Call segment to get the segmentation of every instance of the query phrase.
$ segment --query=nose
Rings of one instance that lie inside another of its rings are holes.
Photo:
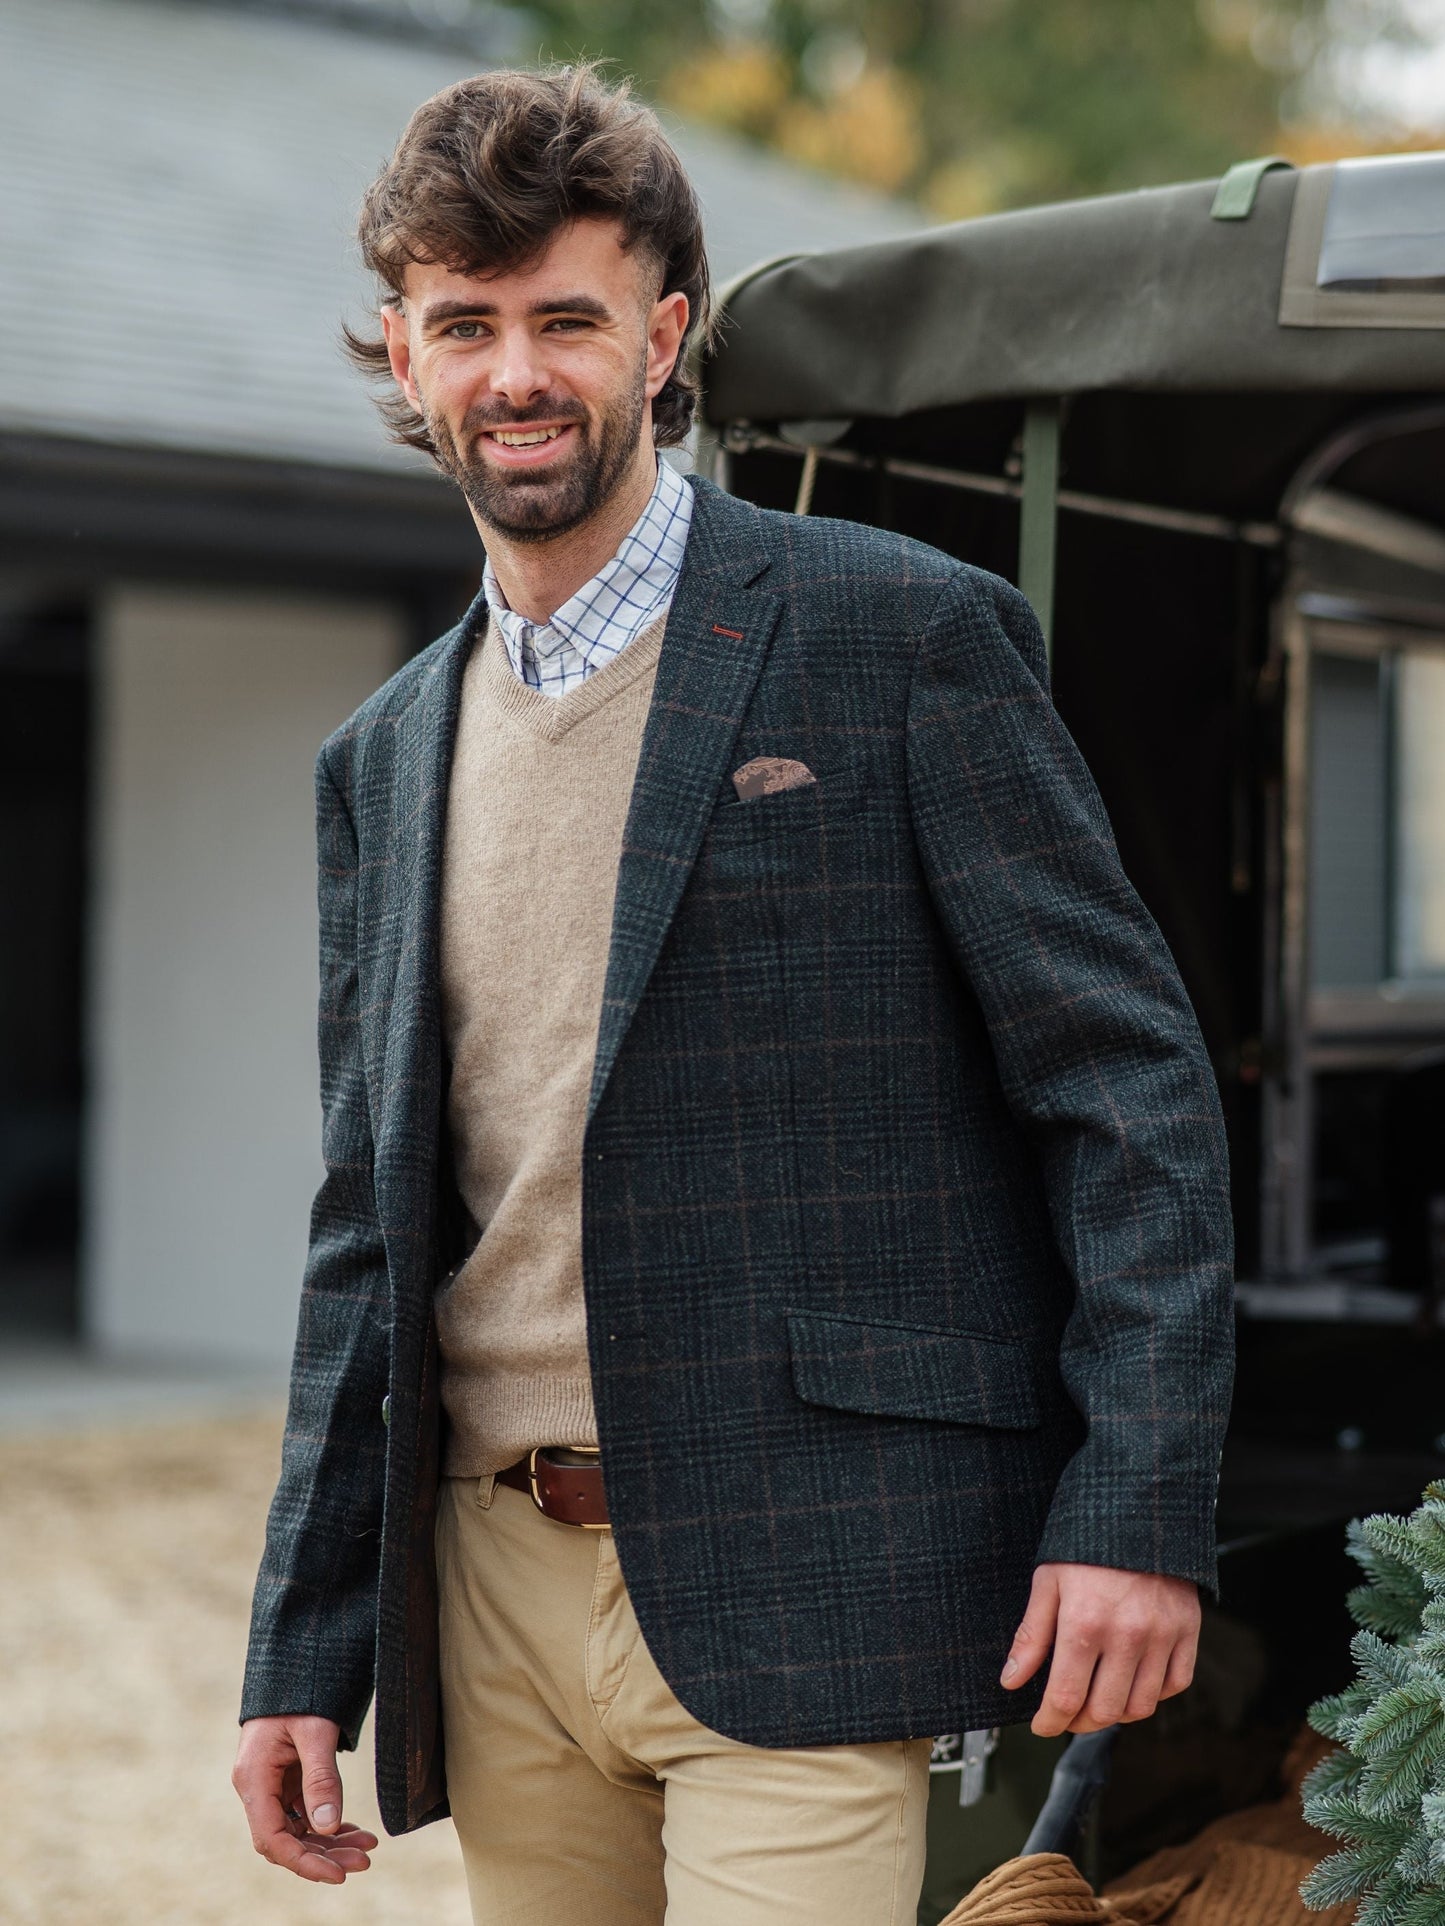
[[[529,330],[523,328],[504,331],[499,342],[499,352],[493,359],[490,371],[490,385],[493,395],[522,411],[545,394],[550,385],[550,377],[537,342]]]

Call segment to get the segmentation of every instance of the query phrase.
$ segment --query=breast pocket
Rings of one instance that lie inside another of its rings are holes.
[[[861,811],[867,793],[859,770],[849,765],[816,771],[816,781],[745,801],[731,795],[717,802],[709,821],[707,836],[715,846],[827,828],[846,821]]]

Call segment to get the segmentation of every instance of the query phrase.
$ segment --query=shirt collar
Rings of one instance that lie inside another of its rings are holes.
[[[501,629],[516,666],[524,642],[539,656],[551,656],[571,646],[593,667],[609,659],[645,628],[674,590],[680,574],[693,506],[693,492],[675,469],[659,457],[655,484],[649,500],[611,560],[542,624],[533,624],[509,607],[488,557],[484,567],[483,584],[489,610]]]

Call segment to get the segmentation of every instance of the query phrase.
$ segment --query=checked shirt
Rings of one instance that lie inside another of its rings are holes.
[[[488,559],[482,582],[488,607],[501,632],[515,673],[525,683],[551,697],[560,697],[614,657],[649,626],[671,601],[681,570],[692,515],[693,493],[676,471],[659,458],[656,484],[644,511],[620,545],[614,557],[543,624],[534,624],[511,609]]]

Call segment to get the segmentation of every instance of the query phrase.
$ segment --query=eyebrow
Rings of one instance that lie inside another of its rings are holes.
[[[613,319],[612,311],[597,297],[582,292],[555,296],[548,296],[533,302],[526,311],[529,319],[564,313],[584,316],[603,321]],[[420,318],[423,327],[429,329],[439,324],[458,319],[490,318],[500,313],[497,304],[484,300],[449,299],[433,302],[423,310]]]

